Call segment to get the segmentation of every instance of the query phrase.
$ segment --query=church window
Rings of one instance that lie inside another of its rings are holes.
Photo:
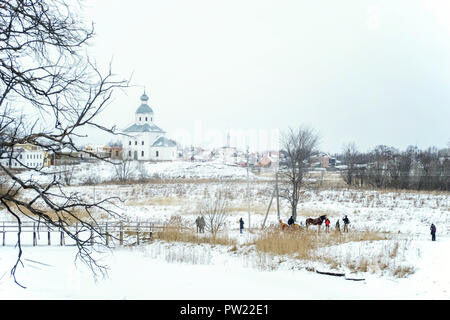
[[[129,145],[131,145],[131,141],[129,141]]]
[[[159,157],[159,151],[156,151],[156,157]]]
[[[147,122],[148,121],[148,117],[145,117],[145,121]]]
[[[131,157],[131,151],[128,152],[129,157]]]
[[[135,141],[135,145],[137,145],[137,141]]]
[[[144,155],[144,151],[142,151],[141,154],[142,158]]]
[[[141,117],[139,117],[139,121],[141,121]]]
[[[142,145],[144,145],[144,141],[142,141]]]

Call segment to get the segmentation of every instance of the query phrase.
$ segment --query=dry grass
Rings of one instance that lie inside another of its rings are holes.
[[[232,239],[227,236],[219,235],[214,236],[214,235],[206,233],[207,234],[198,234],[189,228],[183,225],[180,216],[173,216],[163,227],[163,228],[153,234],[153,238],[169,242],[180,242],[200,244],[222,245],[229,246],[236,246],[236,241]]]
[[[353,247],[347,250],[346,257],[329,255],[328,254],[322,255],[318,254],[316,257],[312,257],[312,260],[314,260],[326,263],[331,269],[338,269],[347,268],[352,273],[369,273],[375,273],[379,272],[386,273],[399,278],[407,277],[409,275],[415,272],[414,268],[410,266],[398,266],[398,262],[402,260],[401,254],[407,250],[408,246],[408,240],[401,244],[397,241],[391,242],[386,245],[381,245],[377,252],[372,250],[367,252],[361,251],[357,257],[352,257],[354,254],[353,250],[364,250],[361,246],[360,249]],[[368,238],[373,238],[370,235]],[[365,235],[363,238],[367,238]]]
[[[281,231],[277,228],[273,228],[268,230],[257,238],[254,243],[257,250],[266,253],[274,255],[289,255],[301,260],[316,261],[321,261],[327,263],[331,268],[338,269],[344,265],[351,270],[367,272],[372,264],[368,259],[363,258],[356,263],[348,259],[344,263],[337,258],[326,256],[320,256],[315,253],[319,248],[328,247],[350,242],[357,242],[387,240],[391,236],[387,234],[368,231],[361,232],[345,233],[331,232],[327,233],[323,232],[319,233],[315,230],[289,231]]]
[[[276,255],[292,255],[300,259],[311,259],[311,250],[318,248],[317,239],[316,239],[306,232],[283,232],[278,230],[278,228],[272,228],[268,230],[255,240],[255,245],[257,250]]]
[[[136,198],[126,201],[125,204],[127,206],[145,206],[149,205],[158,206],[176,206],[183,205],[186,201],[176,197],[152,197],[150,198]]]
[[[76,208],[69,210],[70,214],[65,212],[56,212],[47,208],[39,207],[35,207],[36,210],[38,210],[49,217],[53,221],[57,221],[61,220],[69,225],[73,225],[81,220],[86,221],[93,221],[92,216],[97,220],[102,220],[108,218],[108,214],[104,212],[100,212],[93,210],[89,212],[82,208]],[[27,217],[36,219],[40,218],[36,214],[32,213],[28,208],[21,206],[16,206],[15,204],[11,204],[10,208],[17,216],[22,217]]]
[[[394,269],[392,275],[398,278],[404,278],[411,274],[412,274],[416,271],[415,270],[412,266],[399,266]]]

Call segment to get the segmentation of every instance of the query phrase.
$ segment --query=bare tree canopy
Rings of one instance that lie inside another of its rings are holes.
[[[43,161],[40,165],[31,167],[22,159],[20,145],[27,145],[50,154],[58,154],[64,148],[78,151],[73,139],[83,136],[86,128],[91,127],[113,133],[115,128],[106,128],[97,122],[98,116],[110,101],[113,89],[127,86],[127,81],[115,80],[110,68],[104,75],[86,53],[87,47],[94,34],[93,25],[86,26],[80,15],[82,8],[79,1],[51,0],[9,0],[0,2],[0,174],[3,178],[0,194],[0,204],[5,212],[19,225],[19,233],[17,242],[18,252],[18,259],[11,272],[16,282],[16,267],[21,264],[22,250],[20,239],[20,226],[23,219],[28,219],[60,228],[75,241],[79,251],[77,256],[93,269],[103,270],[92,257],[92,248],[85,245],[91,241],[81,239],[80,234],[84,231],[101,237],[92,214],[93,210],[100,210],[113,215],[108,204],[113,199],[106,199],[95,202],[89,202],[75,194],[68,193],[62,188],[62,184],[54,177],[46,184],[32,179],[23,180],[11,166],[12,161],[23,167],[44,174],[53,174],[43,170]],[[71,222],[76,221],[81,226],[77,233],[72,232],[67,228]],[[81,210],[87,213],[88,218],[81,218],[77,213]]]
[[[206,227],[209,232],[215,237],[220,230],[224,227],[226,220],[229,214],[228,210],[230,205],[229,193],[229,188],[230,187],[226,186],[221,189],[213,193],[209,193],[205,194],[203,202],[199,205],[199,209],[200,213],[206,220]]]
[[[378,188],[411,189],[420,190],[439,190],[446,191],[450,190],[450,156],[449,149],[439,149],[432,147],[422,150],[415,146],[409,146],[403,151],[384,145],[377,146],[371,151],[364,153],[357,152],[355,144],[350,144],[345,147],[342,154],[339,157],[348,168],[341,171],[341,175],[348,186],[357,186],[362,187],[366,185]]]
[[[356,165],[358,161],[359,156],[359,152],[354,142],[352,142],[345,145],[344,144],[343,151],[343,160],[347,165],[347,169],[340,172],[343,179],[348,186],[351,186],[355,181],[357,172],[357,168]]]
[[[290,204],[294,220],[296,220],[297,214],[297,207],[305,180],[304,181],[305,175],[309,166],[308,160],[318,154],[318,144],[319,138],[312,128],[302,126],[297,129],[288,128],[290,129],[282,135],[281,147],[287,157],[287,167],[280,171],[280,178],[285,181],[287,186],[282,192],[282,196],[288,200]]]

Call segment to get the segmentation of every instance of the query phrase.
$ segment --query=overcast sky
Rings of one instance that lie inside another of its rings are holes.
[[[133,121],[144,86],[150,98],[149,103],[155,113],[156,124],[179,139],[179,132],[210,139],[214,128],[225,134],[229,129],[273,134],[303,124],[314,128],[321,137],[320,146],[323,151],[340,152],[344,144],[354,141],[361,151],[367,151],[380,143],[404,149],[409,145],[445,147],[450,139],[450,5],[448,1],[334,0],[311,1],[291,0],[125,0],[86,0],[86,18],[94,21],[97,35],[93,40],[90,55],[102,66],[112,61],[113,71],[123,77],[132,77],[132,87],[123,92],[118,91],[100,120],[124,128]],[[90,137],[97,142],[101,137]]]

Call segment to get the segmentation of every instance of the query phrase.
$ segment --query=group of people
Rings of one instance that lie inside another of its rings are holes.
[[[348,232],[348,226],[350,223],[350,221],[346,214],[343,219],[344,225],[343,231],[346,232]],[[331,222],[327,217],[325,220],[326,233],[327,231],[328,233]],[[295,221],[292,215],[288,221],[288,225],[290,226],[294,224],[295,222]],[[339,219],[338,219],[335,226],[336,227],[336,231],[339,231],[340,233],[340,224]]]
[[[350,221],[346,214],[343,219],[342,218],[344,224],[343,231],[344,232],[348,232],[348,226],[350,223]],[[432,241],[436,241],[436,227],[432,222],[430,229],[432,237]],[[244,222],[242,218],[242,216],[239,221],[240,231],[240,233],[243,233],[244,226]],[[325,224],[326,230],[328,233],[331,222],[328,218],[327,218],[325,220]],[[288,221],[288,225],[291,226],[295,223],[293,216],[291,216]],[[337,231],[341,232],[340,231],[340,224],[339,219],[338,219],[335,225]],[[196,219],[200,219],[200,216],[199,218]]]
[[[204,231],[206,224],[205,220],[203,216],[198,216],[196,220],[195,221],[197,228],[197,233],[204,233]]]

